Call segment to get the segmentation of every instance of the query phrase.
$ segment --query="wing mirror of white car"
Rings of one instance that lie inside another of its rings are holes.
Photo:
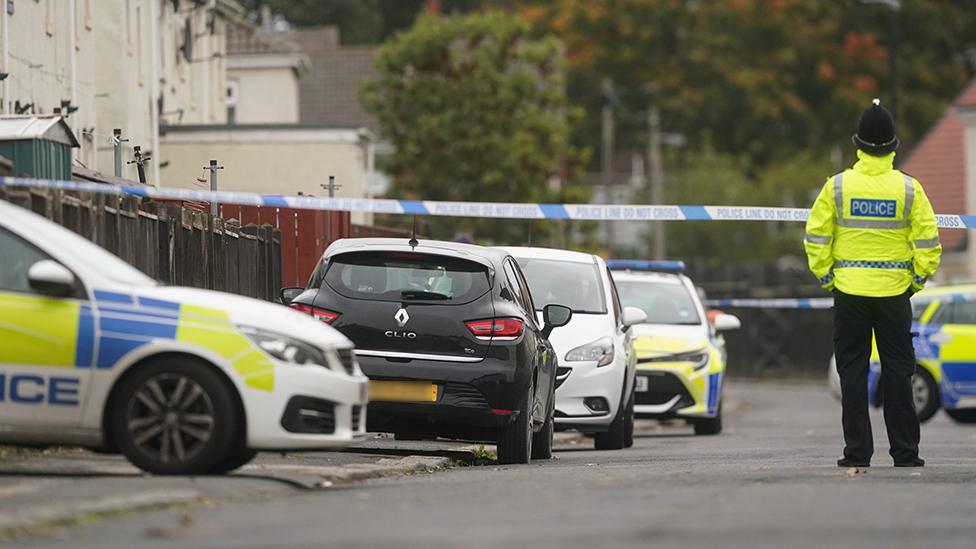
[[[573,312],[571,308],[562,305],[552,304],[544,306],[543,313],[543,318],[544,324],[543,333],[544,337],[548,338],[554,328],[565,326],[570,322]]]
[[[53,260],[48,259],[36,262],[29,269],[27,275],[30,287],[35,291],[41,294],[54,297],[63,297],[69,295],[74,291],[76,284],[76,279],[72,272],[62,265]]]
[[[728,314],[717,314],[712,324],[717,331],[723,331],[736,330],[741,328],[741,323],[738,317]]]
[[[628,306],[623,308],[622,317],[622,322],[625,327],[628,327],[646,322],[648,317],[646,313],[640,308]]]

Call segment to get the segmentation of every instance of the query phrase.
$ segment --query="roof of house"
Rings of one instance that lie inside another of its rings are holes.
[[[964,125],[958,114],[958,108],[976,106],[976,78],[970,83],[917,145],[910,151],[906,160],[900,167],[921,182],[937,214],[964,214],[966,207],[964,137]],[[965,231],[953,230],[940,230],[940,238],[945,251],[962,249],[967,241]]]
[[[304,122],[333,125],[365,127],[375,132],[379,129],[378,123],[363,107],[359,99],[359,91],[361,82],[376,75],[373,59],[378,48],[374,46],[340,47],[337,30],[332,26],[294,30],[292,36],[302,47],[309,59],[308,70],[299,81],[299,109]]]
[[[265,54],[275,54],[302,53],[302,46],[291,38],[291,33],[266,29],[246,22],[228,25],[226,38],[228,55]]]
[[[2,115],[0,119],[0,141],[40,139],[64,144],[70,147],[81,147],[70,128],[61,115]]]

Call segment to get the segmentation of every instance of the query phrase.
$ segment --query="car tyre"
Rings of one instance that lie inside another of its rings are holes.
[[[939,387],[932,376],[925,368],[918,366],[915,371],[912,382],[913,392],[913,398],[918,416],[920,422],[924,423],[933,417],[941,406]]]
[[[945,411],[948,416],[958,423],[967,424],[976,423],[976,409],[972,408],[962,409],[950,409],[946,408]]]
[[[719,435],[722,431],[722,405],[721,401],[715,417],[709,418],[702,418],[693,420],[694,431],[696,435]]]
[[[531,405],[534,394],[533,385],[530,383],[522,405],[516,418],[509,424],[499,429],[497,445],[497,460],[499,464],[529,464],[533,451],[532,446],[534,435],[531,422]]]
[[[545,422],[540,430],[533,435],[531,459],[550,459],[552,455],[554,432],[554,404],[555,400],[554,387],[549,396],[549,408]]]
[[[618,409],[617,413],[606,432],[596,432],[594,438],[594,447],[598,450],[616,450],[623,449],[626,444],[626,418],[628,415],[627,407],[624,403],[623,398],[621,398],[621,405]],[[632,409],[630,415],[632,418]]]
[[[147,472],[163,475],[180,474],[208,474],[244,458],[244,454],[235,455],[234,451],[239,448],[240,427],[243,423],[231,386],[207,364],[189,357],[156,359],[140,367],[124,378],[116,389],[110,409],[113,438],[120,450],[134,465]]]

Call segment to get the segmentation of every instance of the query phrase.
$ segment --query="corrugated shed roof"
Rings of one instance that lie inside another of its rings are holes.
[[[964,126],[957,112],[958,107],[976,106],[976,80],[973,80],[910,153],[901,168],[921,182],[936,212],[942,214],[964,214],[966,206],[964,136]],[[964,247],[966,240],[966,232],[957,230],[940,230],[940,236],[944,250],[949,251]]]
[[[71,147],[81,147],[69,126],[64,122],[64,118],[59,115],[5,115],[0,117],[0,141],[39,139],[65,144]]]

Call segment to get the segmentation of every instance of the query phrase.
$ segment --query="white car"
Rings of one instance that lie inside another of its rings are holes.
[[[504,249],[515,257],[527,279],[536,307],[540,310],[550,303],[565,304],[573,309],[573,316],[566,326],[552,333],[549,338],[558,358],[555,423],[558,429],[574,429],[586,433],[594,433],[596,449],[619,449],[633,445],[634,398],[633,393],[636,362],[631,326],[646,321],[646,314],[638,308],[621,307],[613,280],[603,260],[595,255],[555,249],[510,247]]]
[[[26,210],[0,200],[0,443],[36,445],[70,444],[121,452],[143,470],[163,474],[198,474],[230,471],[249,461],[257,450],[311,449],[344,446],[364,436],[368,381],[355,362],[350,341],[324,323],[279,305],[214,291],[162,286],[117,257],[68,230]]]

